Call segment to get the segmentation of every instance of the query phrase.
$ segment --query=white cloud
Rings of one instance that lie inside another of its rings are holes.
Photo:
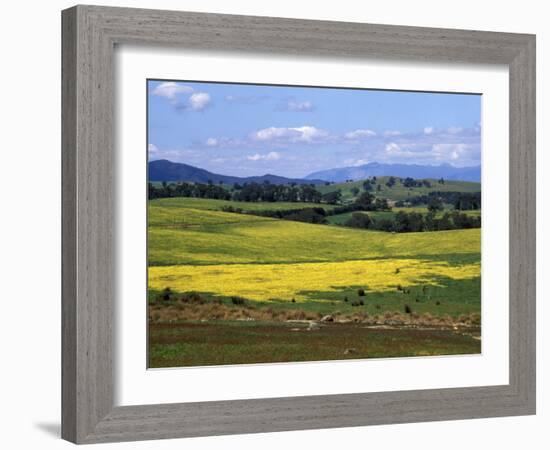
[[[289,100],[286,105],[286,110],[288,111],[301,112],[309,112],[314,110],[314,108],[313,104],[309,101],[299,101]]]
[[[258,161],[262,160],[271,161],[279,160],[281,157],[280,153],[273,151],[263,155],[256,153],[257,154],[247,156],[247,159],[251,161]]]
[[[153,156],[159,153],[159,149],[153,144],[148,144],[148,152],[150,156]]]
[[[203,92],[196,92],[189,97],[188,102],[189,108],[195,111],[200,111],[207,107],[210,102],[211,102],[211,98],[210,94]]]
[[[414,151],[414,144],[398,144],[394,142],[390,142],[385,145],[385,156],[391,158],[417,158],[425,156],[425,152],[419,151]],[[392,159],[392,161],[398,161],[393,159]]]
[[[269,97],[265,95],[226,95],[224,98],[225,101],[229,103],[247,105],[252,105],[260,103],[268,99]]]
[[[466,144],[462,143],[455,143],[451,144],[443,143],[438,144],[434,144],[432,147],[432,151],[435,158],[439,160],[451,160],[455,161],[459,159],[471,150],[470,146]]]
[[[397,130],[388,130],[383,133],[385,137],[386,136],[397,136],[402,135],[402,132]]]
[[[389,142],[391,143],[386,144],[385,149],[386,153],[392,153],[394,154],[400,152],[401,148],[399,145],[393,142]]]
[[[206,144],[208,146],[217,146],[219,144],[219,140],[211,137],[207,139]]]
[[[211,95],[205,92],[195,92],[192,87],[174,82],[163,82],[154,88],[151,92],[154,95],[166,98],[176,108],[182,110],[200,111],[206,108],[211,102]]]
[[[275,140],[293,142],[312,142],[326,137],[330,134],[327,131],[310,126],[304,126],[300,127],[269,127],[255,132],[251,134],[252,139],[259,141],[273,141]]]
[[[372,130],[368,129],[359,129],[352,131],[345,134],[346,139],[352,139],[352,140],[365,137],[369,137],[376,136],[376,132]]]
[[[461,127],[456,126],[452,126],[447,129],[447,131],[448,133],[453,134],[457,134],[463,131],[463,128]]]
[[[434,130],[435,130],[433,126],[428,126],[424,128],[423,131],[425,135],[429,135],[433,134]]]
[[[370,161],[367,159],[347,159],[343,161],[346,166],[351,166],[355,167],[364,165],[369,163]]]
[[[177,101],[177,94],[188,94],[194,91],[192,87],[180,84],[173,82],[163,82],[157,86],[153,89],[152,94],[166,98],[172,101]]]

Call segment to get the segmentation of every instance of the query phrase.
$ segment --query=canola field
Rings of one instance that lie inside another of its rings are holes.
[[[409,259],[391,259],[387,260],[358,260],[339,262],[307,263],[208,265],[204,266],[181,265],[177,266],[164,266],[150,268],[150,285],[152,289],[160,290],[167,286],[180,292],[191,291],[206,292],[220,296],[241,296],[251,300],[262,302],[293,299],[298,302],[305,302],[309,300],[333,300],[330,294],[352,286],[362,286],[369,292],[383,292],[394,291],[397,284],[404,288],[418,284],[440,286],[438,280],[442,278],[453,280],[466,280],[478,277],[480,269],[479,263],[453,265],[446,262]],[[319,297],[318,293],[327,293],[326,298]]]

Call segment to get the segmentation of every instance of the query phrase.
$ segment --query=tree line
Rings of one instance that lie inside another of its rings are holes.
[[[182,197],[205,198],[211,199],[230,200],[231,196],[230,192],[222,187],[211,183],[206,184],[198,183],[187,183],[183,182],[177,183],[169,183],[163,182],[161,186],[156,186],[150,182],[148,185],[148,198],[151,199],[161,198]]]
[[[342,195],[340,190],[322,194],[314,186],[309,184],[297,185],[293,183],[286,185],[277,185],[266,182],[261,184],[253,182],[242,185],[235,183],[231,191],[222,186],[211,183],[188,183],[184,182],[170,183],[163,182],[161,186],[157,186],[151,183],[148,184],[148,199],[179,197],[187,197],[230,200],[245,202],[297,202],[318,203],[339,204]]]
[[[481,192],[467,193],[455,191],[442,192],[440,191],[435,191],[427,194],[408,198],[406,201],[399,201],[394,205],[397,207],[410,205],[409,206],[429,205],[438,202],[449,204],[453,206],[455,210],[476,210],[481,209]]]
[[[343,225],[349,227],[400,233],[407,232],[442,231],[447,230],[476,228],[481,228],[481,218],[472,216],[456,211],[446,212],[440,217],[436,217],[436,211],[431,211],[426,214],[414,212],[407,213],[403,211],[399,211],[390,218],[372,218],[368,213],[358,212],[354,212],[351,217]]]

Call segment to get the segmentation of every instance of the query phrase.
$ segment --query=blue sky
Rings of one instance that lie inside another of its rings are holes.
[[[147,86],[148,104],[148,140],[149,160],[163,159],[190,164],[218,173],[241,176],[260,175],[269,173],[291,177],[301,177],[315,171],[331,168],[362,165],[368,162],[468,166],[480,164],[481,140],[481,95],[319,88],[163,81],[149,81]]]

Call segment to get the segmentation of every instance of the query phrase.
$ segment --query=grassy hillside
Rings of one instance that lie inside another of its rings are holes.
[[[189,208],[203,210],[221,211],[225,207],[239,208],[243,211],[261,211],[288,210],[308,208],[322,206],[325,210],[330,210],[336,207],[336,205],[320,204],[316,203],[294,202],[245,202],[226,200],[178,197],[166,198],[150,200],[149,206],[160,207],[167,207],[171,211],[176,212],[178,208]]]
[[[294,298],[296,302],[341,300],[347,295],[355,299],[357,288],[363,288],[371,295],[400,295],[395,286],[421,289],[423,285],[441,288],[450,284],[476,291],[480,273],[480,229],[398,234],[301,223],[225,212],[176,207],[171,217],[164,200],[150,201],[149,253],[149,287],[157,292],[167,287],[179,292],[196,291],[220,297],[242,296],[255,301],[274,301],[287,302]],[[457,300],[463,301],[464,292],[459,288]],[[473,293],[470,297],[476,303],[478,299]],[[465,312],[462,307],[452,311]],[[446,307],[440,310],[450,312]]]
[[[395,185],[391,187],[385,186],[390,177],[378,177],[371,192],[376,196],[395,201],[402,200],[408,200],[406,198],[424,195],[434,191],[449,192],[455,191],[468,193],[481,191],[481,183],[458,181],[447,181],[443,184],[439,184],[437,180],[433,179],[427,180],[431,183],[431,187],[420,187],[406,188],[397,178]],[[340,189],[342,193],[342,199],[345,201],[350,201],[355,197],[351,191],[353,188],[357,188],[362,192],[364,179],[351,182],[317,186],[317,189],[323,193],[331,192]],[[381,184],[381,190],[377,191],[376,185]]]
[[[221,206],[242,206],[237,202],[179,198],[149,200],[148,259],[150,366],[156,367],[400,356],[479,353],[481,342],[470,333],[479,335],[480,299],[480,229],[414,233],[388,233],[326,225],[316,225],[220,211]],[[309,321],[318,321],[325,315],[334,315],[340,322],[320,327],[310,334]],[[389,323],[412,323],[410,327],[380,330],[375,327]],[[262,209],[284,205],[251,203],[245,206]],[[456,323],[467,323],[467,331],[455,332]],[[166,301],[159,297],[163,292],[171,292]],[[292,203],[285,207],[303,205]]]
[[[480,229],[414,233],[389,233],[302,223],[247,215],[197,209],[180,206],[167,206],[168,201],[161,199],[149,201],[149,265],[211,264],[216,263],[262,263],[326,262],[383,258],[417,258],[442,259],[440,255],[451,255],[456,258],[480,256]],[[212,200],[202,200],[207,203]]]

